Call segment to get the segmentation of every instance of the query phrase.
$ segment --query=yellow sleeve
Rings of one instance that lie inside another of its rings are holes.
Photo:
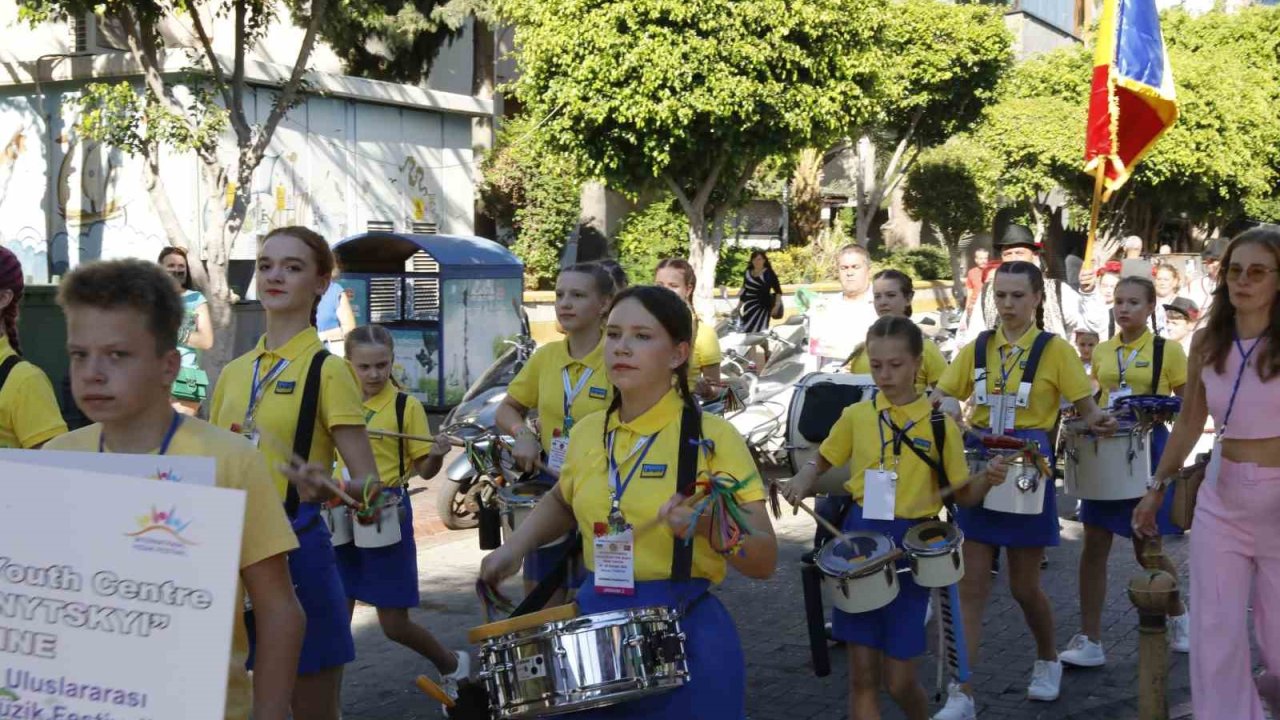
[[[426,413],[420,401],[412,396],[408,396],[404,421],[404,433],[421,437],[426,437],[431,435]],[[405,447],[409,462],[415,461],[429,454],[433,444],[425,441],[409,439],[405,441]]]
[[[741,504],[765,500],[765,492],[763,482],[755,462],[741,435],[728,422],[717,416],[703,414],[703,434],[714,442],[714,448],[707,463],[709,470],[715,473],[727,474],[743,482],[743,486],[735,494],[737,501]]]
[[[973,378],[976,342],[964,346],[955,357],[950,365],[946,367],[937,384],[937,388],[947,395],[960,400],[967,399],[973,392]]]
[[[330,430],[340,426],[365,426],[364,413],[360,389],[352,366],[342,358],[331,355],[325,358],[321,381],[321,395],[319,410],[322,426]]]
[[[545,356],[545,346],[535,351],[508,386],[508,396],[528,409],[536,409],[539,401],[539,386],[541,358]]]
[[[240,565],[242,569],[276,555],[288,552],[298,547],[297,539],[285,514],[264,457],[256,451],[245,451],[235,456],[234,464],[237,468],[233,477],[237,487],[246,490],[246,499],[240,558]]]
[[[924,348],[923,367],[925,386],[934,386],[938,383],[948,366],[946,361],[936,343],[926,340]]]
[[[698,368],[711,365],[719,365],[723,359],[718,337],[713,326],[704,322],[699,322],[695,340],[694,355]]]
[[[956,486],[964,482],[969,476],[968,462],[965,453],[964,440],[963,435],[955,421],[949,415],[945,420],[945,444],[942,461],[951,485]]]
[[[1162,372],[1168,380],[1170,389],[1176,388],[1186,384],[1188,371],[1187,367],[1188,363],[1187,356],[1179,342],[1165,341],[1164,356]]]
[[[571,432],[564,462],[561,468],[559,479],[556,484],[567,504],[572,507],[578,476],[590,471],[587,459],[593,441],[599,443],[603,429],[601,425],[604,421],[604,413],[598,412],[589,415],[578,423]]]
[[[822,457],[834,467],[842,465],[851,459],[854,421],[854,409],[857,405],[850,405],[843,410],[840,416],[820,446],[819,451]]]
[[[209,399],[209,405],[208,418],[210,422],[220,427],[227,429],[226,425],[221,424],[222,405],[225,394],[224,386],[229,382],[229,372],[233,372],[234,366],[234,360],[222,369],[223,370],[214,386]]]
[[[23,363],[13,370],[15,377],[21,370],[21,376],[6,395],[11,399],[9,411],[13,433],[22,448],[30,449],[68,431],[60,412],[58,403],[51,384],[44,372],[31,363]]]
[[[1055,337],[1050,343],[1048,350],[1054,353],[1058,367],[1058,375],[1057,382],[1060,394],[1069,402],[1074,403],[1093,394],[1092,384],[1085,372],[1083,364],[1078,355],[1064,339]]]

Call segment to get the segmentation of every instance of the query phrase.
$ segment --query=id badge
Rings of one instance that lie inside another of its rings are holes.
[[[1211,485],[1216,484],[1220,474],[1222,453],[1222,444],[1221,437],[1215,433],[1214,440],[1209,461],[1206,467],[1205,480]]]
[[[880,469],[869,469],[864,472],[863,516],[865,519],[891,521],[895,519],[897,473]]]
[[[596,592],[602,594],[631,596],[635,591],[633,530],[629,527],[625,530],[617,533],[597,535],[594,539],[594,572]]]
[[[1131,387],[1127,385],[1122,385],[1119,389],[1112,391],[1109,396],[1112,407],[1114,407],[1118,400],[1132,396],[1133,392]]]
[[[1005,435],[1016,427],[1016,395],[994,393],[989,396],[989,420],[992,432],[1001,435]]]
[[[563,466],[567,455],[568,443],[568,437],[553,437],[548,457],[548,468],[553,472],[558,474]]]

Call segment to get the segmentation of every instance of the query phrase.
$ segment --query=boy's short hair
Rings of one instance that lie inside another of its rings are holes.
[[[172,278],[157,264],[136,259],[107,260],[81,264],[65,276],[59,287],[57,299],[60,307],[88,306],[105,309],[129,308],[146,317],[146,325],[155,338],[157,353],[162,354],[177,349],[179,330],[185,316],[185,307]]]
[[[1090,330],[1079,329],[1074,332],[1075,338],[1090,337],[1096,340],[1100,340],[1100,336],[1097,332]]]

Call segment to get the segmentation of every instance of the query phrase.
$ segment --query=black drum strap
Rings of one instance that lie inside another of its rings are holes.
[[[1155,395],[1159,394],[1159,387],[1163,365],[1163,360],[1166,338],[1157,335],[1154,339],[1153,348],[1152,381],[1151,394]]]
[[[684,496],[691,496],[696,482],[698,454],[702,439],[701,412],[697,409],[686,405],[682,413],[678,454],[677,477],[677,491]],[[687,543],[676,537],[673,542],[673,550],[670,579],[675,582],[690,581],[692,574],[693,546],[692,541]]]
[[[1055,336],[1047,331],[1040,331],[1039,335],[1034,339],[1026,366],[1023,372],[1020,382],[1025,383],[1033,383],[1042,357],[1045,349],[1049,343]]]
[[[938,451],[938,459],[934,460],[924,451],[907,438],[906,444],[934,473],[941,492],[946,493],[951,486],[945,467],[945,442],[946,434],[945,415],[940,412],[934,411],[930,419],[935,445]],[[953,497],[944,499],[944,505],[953,519],[957,516],[957,511]]]
[[[14,355],[5,359],[4,363],[0,363],[0,391],[4,387],[12,371],[22,360],[19,356]]]
[[[292,449],[295,456],[309,462],[313,441],[315,424],[318,416],[323,367],[329,354],[327,350],[321,349],[313,356],[305,382],[300,404]],[[296,517],[300,504],[300,499],[294,484],[288,483],[285,504],[286,513],[291,519]]]
[[[397,433],[402,436],[398,438],[399,480],[403,480],[406,474],[405,459],[405,441],[403,437],[405,430],[404,422],[405,418],[408,396],[402,392],[398,392],[396,398],[396,407],[395,407],[397,426]]]

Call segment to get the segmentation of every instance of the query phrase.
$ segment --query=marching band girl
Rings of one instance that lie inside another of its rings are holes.
[[[1115,420],[1100,410],[1092,396],[1092,385],[1070,343],[1040,329],[1045,277],[1034,264],[1016,261],[1003,263],[993,276],[995,300],[1000,319],[997,329],[983,332],[976,341],[962,348],[938,384],[937,399],[974,397],[974,424],[987,433],[1017,437],[1033,443],[1050,468],[1054,465],[1051,434],[1059,417],[1060,399],[1071,401],[1094,431],[1104,435],[1114,431]],[[1028,696],[1032,700],[1053,701],[1059,694],[1062,667],[1055,650],[1052,609],[1039,581],[1044,548],[1060,543],[1053,478],[1040,477],[1038,481],[1046,484],[1042,511],[1036,516],[993,511],[984,507],[960,508],[958,522],[965,535],[964,556],[966,568],[990,568],[997,548],[1008,548],[1011,593],[1020,606],[1038,647]],[[976,663],[984,613],[990,593],[991,574],[970,570],[960,582],[962,613],[971,662]],[[952,685],[946,706],[934,717],[938,720],[966,720],[976,716],[972,688]]]
[[[21,346],[17,324],[20,303],[25,287],[23,269],[17,256],[8,249],[0,247],[0,448],[36,449],[55,437],[67,432],[67,427],[59,411],[59,406],[49,379],[39,367],[21,359]]]
[[[1003,483],[1006,469],[1003,459],[994,458],[985,472],[969,478],[962,436],[954,420],[936,414],[918,385],[927,343],[915,323],[899,315],[882,315],[870,329],[863,350],[879,391],[876,397],[847,407],[820,448],[819,459],[809,461],[783,492],[793,504],[812,494],[817,479],[829,469],[849,462],[850,478],[846,486],[854,499],[842,529],[888,533],[899,547],[906,532],[920,521],[935,518],[943,506],[941,489],[955,483],[955,498],[964,505],[980,502],[989,484]],[[833,609],[832,635],[849,646],[850,717],[856,720],[879,719],[878,696],[882,683],[910,720],[927,718],[927,696],[917,677],[913,659],[926,650],[925,619],[930,598],[929,589],[918,586],[910,576],[903,576],[897,598],[878,610],[853,614]]]
[[[271,465],[275,482],[300,545],[289,556],[290,573],[308,622],[292,701],[294,717],[338,720],[343,666],[355,658],[347,604],[329,533],[320,516],[321,502],[329,500],[328,494],[301,493],[285,472],[329,477],[336,448],[353,478],[378,480],[377,469],[366,431],[360,389],[349,364],[324,350],[313,322],[316,307],[330,280],[335,259],[324,237],[305,227],[282,227],[268,232],[258,252],[255,282],[266,317],[266,332],[253,350],[232,360],[224,369],[214,390],[209,417],[215,425],[241,432],[258,446]],[[245,621],[253,623],[253,613],[248,612]]]
[[[1194,335],[1182,408],[1153,479],[1152,488],[1135,509],[1132,521],[1136,535],[1149,538],[1159,534],[1158,517],[1170,479],[1177,475],[1211,412],[1216,429],[1211,461],[1198,492],[1190,543],[1191,643],[1196,651],[1190,655],[1193,711],[1196,717],[1262,720],[1266,715],[1253,678],[1248,630],[1251,616],[1267,673],[1258,683],[1273,710],[1280,709],[1276,673],[1280,671],[1280,600],[1280,558],[1273,542],[1275,519],[1280,513],[1280,447],[1273,414],[1280,403],[1280,319],[1277,275],[1280,264],[1280,232],[1255,228],[1233,239],[1223,255],[1221,273],[1204,326]]]
[[[1092,372],[1100,390],[1099,404],[1109,408],[1117,399],[1134,394],[1180,394],[1186,382],[1187,361],[1179,344],[1153,336],[1148,323],[1156,301],[1156,289],[1149,279],[1130,276],[1120,280],[1114,291],[1114,311],[1118,334],[1095,347]],[[1106,501],[1085,499],[1081,501],[1079,518],[1085,529],[1079,572],[1079,587],[1082,628],[1059,658],[1064,664],[1081,667],[1097,667],[1105,664],[1106,656],[1100,641],[1102,607],[1107,583],[1107,561],[1114,535],[1133,539],[1134,552],[1141,563],[1144,542],[1131,533],[1132,514],[1138,503],[1138,499]],[[1172,650],[1189,653],[1189,621],[1179,598],[1169,619],[1169,642]],[[1159,423],[1151,430],[1150,449],[1153,465],[1158,463],[1168,437],[1168,428]],[[1159,525],[1162,535],[1180,533],[1169,518],[1171,495],[1161,509]],[[1177,578],[1177,569],[1162,555],[1163,570]]]
[[[680,258],[667,258],[660,261],[655,271],[654,285],[670,289],[683,299],[693,317],[694,337],[690,370],[689,374],[694,394],[705,401],[712,400],[719,396],[720,368],[722,353],[714,326],[700,321],[693,305],[693,297],[696,287],[696,276],[689,262]]]
[[[406,489],[409,477],[415,474],[427,480],[438,473],[451,447],[442,433],[430,444],[423,440],[382,436],[371,441],[380,479],[385,489],[399,498],[401,542],[378,548],[363,548],[350,543],[336,548],[338,566],[352,611],[357,600],[376,608],[380,626],[387,638],[414,650],[431,661],[443,678],[445,692],[456,699],[458,683],[469,676],[470,662],[468,652],[448,650],[426,629],[410,620],[409,609],[420,605],[419,578],[412,508]],[[390,332],[378,324],[357,327],[345,337],[345,356],[355,371],[363,396],[367,428],[421,438],[430,434],[426,413],[419,399],[400,391],[391,381],[394,358],[394,340]]]
[[[895,269],[885,269],[876,273],[873,278],[872,289],[874,306],[878,317],[895,316],[909,319],[912,314],[912,302],[914,295],[913,280],[907,275]],[[916,389],[923,392],[936,385],[947,365],[946,361],[936,343],[927,340],[923,345],[923,355],[916,381]],[[863,343],[854,351],[848,364],[848,371],[853,374],[871,374],[870,358]]]
[[[576,527],[586,540],[584,550],[589,575],[576,599],[584,614],[664,604],[682,613],[690,681],[675,691],[576,715],[582,718],[688,718],[738,720],[744,719],[745,661],[733,620],[709,587],[724,579],[728,566],[749,577],[764,579],[774,572],[777,548],[755,464],[740,435],[722,418],[701,414],[688,390],[686,377],[693,335],[692,318],[683,300],[665,288],[631,287],[617,296],[608,317],[604,353],[609,379],[616,393],[606,411],[578,420],[559,481],[507,542],[483,560],[480,578],[494,586],[515,572],[524,555]],[[694,480],[709,481],[731,477],[740,483],[732,493],[746,525],[737,541],[712,544],[710,515],[697,515],[688,500]]]
[[[498,427],[514,437],[513,459],[519,469],[529,471],[545,453],[547,467],[551,473],[559,473],[564,463],[572,431],[581,419],[608,406],[610,391],[603,358],[602,329],[603,318],[614,292],[613,278],[603,266],[592,263],[582,263],[565,268],[558,276],[556,288],[556,316],[566,338],[548,343],[537,349],[511,383],[495,416]],[[556,569],[571,543],[564,542],[536,551],[525,558],[524,573],[526,592]],[[532,430],[526,422],[527,414],[536,408],[540,431]],[[541,473],[538,481],[550,487],[556,480],[550,474]]]

